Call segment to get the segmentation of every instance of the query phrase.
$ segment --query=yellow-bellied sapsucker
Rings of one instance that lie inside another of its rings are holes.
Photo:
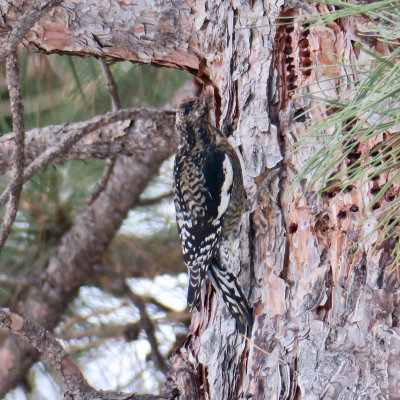
[[[209,104],[204,98],[191,98],[181,104],[176,114],[176,127],[180,135],[180,145],[175,159],[174,174],[175,182],[174,195],[177,223],[183,249],[184,260],[189,272],[188,304],[190,309],[200,309],[200,298],[201,286],[206,275],[211,281],[215,289],[223,298],[230,312],[236,320],[239,331],[243,333],[252,326],[252,312],[236,277],[221,261],[219,253],[220,244],[237,232],[245,203],[245,195],[240,162],[235,152],[223,134],[209,123]]]

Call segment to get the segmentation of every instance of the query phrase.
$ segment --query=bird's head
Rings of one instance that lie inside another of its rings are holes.
[[[184,100],[179,107],[176,114],[176,127],[184,129],[189,126],[192,126],[196,124],[201,123],[208,122],[209,120],[210,105],[208,100],[204,98],[200,97],[195,97]]]

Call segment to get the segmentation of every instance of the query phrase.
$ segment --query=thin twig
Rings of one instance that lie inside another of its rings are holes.
[[[108,63],[107,62],[104,58],[100,58],[100,64],[105,77],[106,83],[107,88],[111,99],[112,106],[112,110],[115,111],[119,109],[121,109],[121,102],[117,86],[115,80]]]
[[[159,370],[165,374],[167,373],[168,369],[166,365],[164,357],[160,353],[157,339],[156,339],[154,326],[147,313],[144,301],[141,298],[141,297],[132,292],[128,285],[124,281],[126,292],[128,296],[139,310],[142,325],[146,333],[147,338],[150,344],[154,362]]]
[[[25,36],[31,29],[40,18],[47,12],[53,8],[61,4],[63,0],[45,0],[47,1],[36,2],[24,13],[15,25],[12,30],[3,41],[0,46],[0,63],[7,57],[16,50],[18,45]]]
[[[151,206],[157,204],[161,201],[168,198],[168,199],[172,198],[173,194],[173,192],[171,191],[169,191],[158,196],[150,198],[140,199],[139,200],[137,205],[145,207],[146,206]]]
[[[164,357],[160,354],[158,342],[155,335],[155,331],[153,323],[149,317],[147,312],[145,303],[143,299],[132,291],[122,276],[109,268],[99,265],[95,265],[95,269],[96,273],[106,276],[112,279],[114,287],[119,289],[120,292],[125,294],[139,310],[142,328],[145,330],[147,338],[150,344],[154,363],[159,370],[165,374],[167,373],[167,368]]]
[[[140,320],[136,322],[127,324],[103,325],[99,325],[84,329],[79,327],[69,326],[67,330],[64,325],[61,330],[56,333],[56,337],[66,340],[88,338],[96,336],[105,337],[113,337],[124,336],[128,341],[132,341],[132,339],[126,337],[126,333],[132,329],[140,331],[143,327]],[[171,311],[162,317],[158,317],[153,320],[157,325],[168,323],[181,323],[190,319],[192,313],[183,311],[181,312],[175,311]],[[93,313],[91,313],[86,319],[92,318]]]
[[[86,201],[87,205],[91,205],[99,196],[105,189],[109,180],[110,177],[114,169],[116,161],[116,156],[112,156],[112,157],[106,159],[106,162],[101,179],[100,180],[97,184],[95,188]]]
[[[23,113],[23,106],[21,89],[19,79],[19,65],[18,58],[16,53],[11,53],[6,60],[6,67],[8,88],[9,92],[14,134],[14,139],[15,145],[13,155],[12,181],[9,185],[10,191],[9,199],[0,232],[0,253],[8,237],[17,214],[19,202],[23,184],[24,164],[24,145],[25,135]]]
[[[15,276],[1,273],[0,276],[0,283],[4,285],[15,286],[37,286],[39,285],[41,281],[41,277],[37,274],[28,276]]]
[[[70,318],[62,324],[61,328],[59,331],[59,337],[64,337],[65,332],[70,331],[74,325],[77,325],[85,322],[94,317],[102,316],[106,316],[110,314],[114,313],[122,306],[127,306],[130,304],[128,300],[122,303],[123,304],[105,309],[98,309],[84,315],[76,315]]]
[[[90,328],[82,329],[71,329],[67,331],[59,332],[55,335],[64,340],[70,340],[86,338],[100,337],[109,339],[115,337],[122,337],[127,327],[134,324],[129,324],[104,325],[95,326]],[[139,322],[136,322],[135,325],[139,325]]]
[[[121,108],[121,103],[116,83],[110,68],[105,59],[101,57],[100,64],[104,74],[107,88],[109,93],[112,105],[112,110],[116,111]],[[116,160],[115,154],[113,157],[107,158],[103,174],[101,179],[87,200],[87,204],[90,205],[94,202],[105,189],[112,173],[113,172]]]

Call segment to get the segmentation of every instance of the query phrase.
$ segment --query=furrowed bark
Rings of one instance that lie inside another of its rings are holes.
[[[23,38],[43,15],[54,7],[60,4],[63,0],[45,0],[41,1],[31,2],[31,4],[25,4],[23,8],[24,12],[21,12],[19,8],[16,14],[18,18],[17,22],[3,40],[0,45],[0,63],[9,55],[16,50],[19,44]],[[2,3],[2,11],[9,11],[10,2],[6,1]]]
[[[160,0],[154,1],[128,2],[112,0],[91,1],[91,0],[77,2],[69,0],[42,17],[40,21],[25,37],[24,43],[34,50],[38,50],[48,53],[57,53],[98,56],[143,63],[150,63],[161,66],[176,67],[182,69],[197,70],[201,59],[196,53],[198,53],[193,26],[192,8],[184,0],[164,1]],[[7,26],[14,26],[17,22],[20,15],[18,8],[23,3],[25,9],[36,2],[29,0],[15,4],[11,1],[5,1],[0,6],[0,11],[7,15]],[[4,36],[6,32],[0,29]]]
[[[7,204],[5,213],[2,224],[0,228],[0,254],[10,233],[17,214],[23,183],[23,178],[25,163],[24,151],[25,147],[25,136],[24,117],[22,97],[20,82],[19,64],[18,55],[14,52],[8,55],[6,61],[7,80],[9,93],[13,125],[13,142],[14,146],[12,154],[12,179],[9,186],[10,190],[9,200]]]

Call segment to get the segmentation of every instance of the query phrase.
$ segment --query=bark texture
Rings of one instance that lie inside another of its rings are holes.
[[[295,97],[304,84],[317,84],[300,90],[322,90],[328,96],[339,91],[334,80],[325,80],[336,74],[352,74],[352,69],[342,70],[338,67],[310,70],[303,68],[330,65],[336,57],[354,63],[362,61],[365,54],[355,50],[354,43],[361,41],[366,48],[377,45],[357,35],[357,26],[366,22],[360,17],[347,18],[323,27],[303,28],[297,22],[278,27],[283,17],[294,16],[300,20],[310,13],[328,11],[322,6],[262,0],[236,0],[216,2],[202,0],[144,1],[139,2],[115,1],[65,0],[62,5],[43,17],[26,38],[25,44],[40,51],[122,59],[188,70],[200,80],[214,88],[216,123],[228,133],[242,160],[250,211],[243,217],[240,241],[232,256],[234,269],[242,271],[240,275],[254,305],[256,319],[250,343],[237,335],[234,323],[219,298],[208,291],[205,309],[193,315],[190,336],[172,359],[172,371],[169,385],[179,399],[360,399],[400,399],[400,353],[398,304],[400,291],[397,279],[385,269],[390,248],[373,246],[376,238],[371,238],[358,254],[350,246],[370,229],[374,221],[360,224],[373,194],[371,182],[340,195],[334,204],[329,196],[321,198],[302,195],[307,179],[290,192],[289,188],[298,170],[316,149],[312,146],[295,154],[288,149],[305,133],[303,125],[292,121],[297,111],[310,109],[309,118],[327,118],[326,109]],[[83,279],[88,266],[81,262],[81,253],[64,254],[61,247],[59,255],[51,261],[48,270],[54,284],[62,286],[67,299],[76,287],[65,274]],[[46,312],[35,307],[36,298],[44,295],[49,306],[60,307],[60,299],[53,299],[51,286],[34,294],[21,312],[28,313],[46,326],[54,326],[56,320],[46,321]],[[18,361],[24,369],[29,351],[11,354],[13,338],[8,338],[8,347],[0,348],[1,366]],[[98,232],[91,222],[94,216],[88,213],[87,232],[94,245],[108,242],[110,233]],[[0,9],[7,14],[7,24],[12,27],[15,4],[3,0]],[[79,225],[64,241],[74,240],[79,250],[83,236]],[[368,143],[360,151],[367,153],[374,144]],[[383,186],[388,176],[380,176],[378,184]],[[115,213],[108,202],[103,211]],[[398,196],[398,183],[394,182],[393,191]],[[126,200],[110,198],[118,204]]]
[[[36,128],[26,132],[25,160],[28,165],[46,150],[50,148],[58,149],[60,142],[68,135],[80,134],[86,132],[83,138],[71,145],[67,152],[58,152],[52,163],[57,164],[79,159],[86,159],[95,158],[104,159],[111,155],[121,155],[130,156],[143,154],[151,150],[154,146],[174,152],[176,148],[177,139],[174,129],[174,121],[175,117],[173,112],[151,110],[131,108],[108,113],[103,116],[97,116],[88,121],[70,124],[48,126],[41,128]],[[8,133],[1,136],[0,141],[0,174],[5,174],[12,167],[12,161],[8,155],[14,151],[14,133]]]

